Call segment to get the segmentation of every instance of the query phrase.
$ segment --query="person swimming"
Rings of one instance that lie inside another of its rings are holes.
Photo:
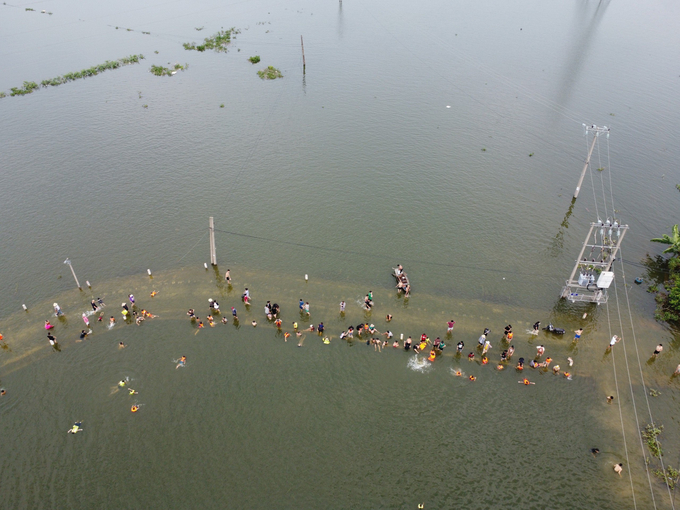
[[[75,434],[79,432],[83,431],[82,425],[82,421],[78,421],[74,423],[74,425],[66,432],[69,434]]]
[[[468,359],[469,361],[473,361],[475,357],[475,354],[472,352],[471,351],[468,355]]]
[[[121,340],[119,343],[119,349],[125,348],[126,346]]]
[[[135,395],[139,393],[135,390],[131,388],[128,391],[130,396],[131,395]]]
[[[176,368],[177,369],[181,367],[185,367],[186,365],[187,358],[183,355],[178,361]]]
[[[288,342],[287,341],[287,340],[290,336],[290,333],[289,332],[285,332],[284,335],[284,341]]]
[[[404,349],[407,351],[411,349],[412,342],[412,338],[410,336],[405,340],[404,345]]]
[[[464,347],[464,343],[463,341],[459,341],[457,344],[456,349],[457,347],[457,353],[461,354]]]
[[[124,387],[126,384],[126,380],[120,380],[118,384],[119,387]]]

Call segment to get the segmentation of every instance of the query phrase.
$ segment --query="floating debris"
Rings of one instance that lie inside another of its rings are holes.
[[[261,70],[257,72],[258,76],[262,79],[272,80],[283,77],[281,71],[277,69],[272,66],[269,66],[265,69]]]

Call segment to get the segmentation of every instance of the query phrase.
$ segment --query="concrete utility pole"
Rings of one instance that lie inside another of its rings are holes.
[[[81,290],[82,290],[73,268],[70,259],[67,258],[64,262],[65,265],[66,263],[69,267],[71,271],[75,281],[80,291]]]
[[[587,136],[589,132],[593,132],[594,134],[584,166],[574,194],[574,199],[578,198],[578,195],[587,170],[589,165],[591,156],[596,142],[600,134],[606,133],[608,138],[610,129],[605,126],[601,128],[594,125],[589,126],[583,125]]]
[[[217,266],[216,251],[215,238],[214,221],[214,217],[209,217],[210,244],[210,261],[213,266]]]

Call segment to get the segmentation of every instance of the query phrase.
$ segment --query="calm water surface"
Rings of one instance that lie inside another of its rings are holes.
[[[0,328],[8,348],[0,352],[0,380],[9,393],[0,399],[2,508],[671,508],[671,497],[657,478],[649,483],[637,429],[653,419],[663,425],[664,462],[679,465],[678,382],[669,379],[678,362],[676,333],[653,320],[654,299],[643,286],[625,286],[617,266],[617,299],[608,307],[569,306],[557,299],[591,220],[611,214],[611,201],[603,212],[602,193],[608,198],[610,176],[617,216],[630,225],[623,249],[627,282],[647,274],[640,263],[646,253],[659,253],[648,241],[678,221],[678,6],[669,2],[188,2],[94,4],[70,1],[0,6],[1,91],[132,54],[145,54],[141,63],[23,97],[0,99]],[[503,348],[500,340],[503,325],[514,324],[516,356],[531,357],[542,343],[563,370],[572,356],[574,380],[530,371],[536,386],[524,387],[512,368],[501,371],[454,357],[454,344],[462,339],[470,349],[485,326],[492,329],[492,362]],[[447,350],[433,365],[390,347],[381,353],[357,341],[340,341],[338,331],[364,320],[384,331],[384,315],[392,312],[394,333],[444,335],[446,319],[458,321]],[[105,314],[120,317],[118,306],[131,291],[158,317],[140,327],[120,323],[110,330],[95,322],[90,339],[77,343],[81,314],[100,295],[107,303]],[[316,335],[306,334],[302,349],[283,339],[261,314],[265,300],[282,304],[284,329],[299,319],[296,300],[303,298],[312,304],[312,322],[324,321],[333,339],[325,346]],[[606,169],[589,177],[573,206],[570,201],[586,151],[581,123],[612,126],[609,147],[603,140],[594,154],[592,167]],[[218,298],[225,310],[236,305],[241,327],[218,324],[197,333],[185,317],[189,306],[207,314],[207,298]],[[199,42],[222,27],[241,30],[227,54],[185,52],[182,42]],[[574,348],[570,336],[534,338],[526,332],[535,320],[551,321],[569,331],[585,327],[584,339]],[[67,313],[64,321],[55,322],[62,351],[55,353],[46,342],[42,324],[57,299]],[[415,292],[409,300],[397,298],[389,269],[401,262],[410,274]],[[207,217],[214,215],[217,228],[218,273],[202,267],[208,261]],[[172,77],[156,77],[147,72],[152,64],[189,63],[188,69]],[[284,73],[282,80],[263,82],[255,71],[272,64]],[[79,294],[63,261],[70,256],[81,283],[93,283]],[[376,307],[369,317],[358,305],[369,288],[376,295]],[[129,376],[138,396],[116,391],[116,381]],[[239,299],[243,287],[251,288],[255,304],[246,312]],[[611,334],[625,334],[612,355],[603,353]],[[85,432],[72,436],[65,433],[74,420],[84,419]],[[640,371],[660,396],[645,398]],[[646,361],[659,341],[667,348],[657,361]],[[221,273],[231,267],[236,284],[224,287]],[[299,36],[305,36],[306,73],[303,75]],[[476,383],[453,375],[452,368],[477,376]],[[173,360],[188,355],[187,368],[176,370]],[[624,478],[611,472],[615,462],[625,463]],[[604,403],[604,396],[616,393],[620,407]],[[349,302],[346,317],[338,316],[337,302]],[[628,291],[636,338],[632,335],[626,298]],[[142,404],[139,414],[130,413],[130,405]]]

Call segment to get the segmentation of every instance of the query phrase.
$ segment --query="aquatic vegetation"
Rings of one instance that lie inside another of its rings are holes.
[[[671,259],[666,259],[660,255],[656,260],[661,270],[667,273],[667,277],[663,277],[662,283],[667,292],[663,292],[659,291],[655,297],[657,304],[657,308],[655,314],[655,319],[670,322],[675,322],[680,321],[680,231],[677,224],[672,227],[672,231],[671,235],[665,234],[660,238],[655,238],[650,241],[669,245],[663,252],[665,254],[671,254]]]
[[[486,148],[482,148],[481,150],[482,152],[486,152]]]
[[[596,171],[600,172],[604,171],[604,168],[602,167],[600,167],[596,169],[598,170]]]
[[[679,192],[680,190],[680,184],[676,184],[676,188]]]
[[[680,471],[673,468],[670,465],[666,467],[666,472],[659,469],[653,471],[653,474],[657,477],[665,481],[670,489],[673,490],[678,482],[680,475]]]
[[[35,90],[39,88],[39,85],[34,82],[30,82],[24,81],[22,88],[12,87],[10,95],[13,96],[20,95],[24,95],[32,93]]]
[[[534,153],[533,152],[529,154],[529,157],[533,157]]]
[[[662,393],[657,390],[650,388],[649,392],[650,396],[655,397],[657,397],[661,395],[661,394]]]
[[[183,66],[179,64],[175,64],[172,68],[168,68],[161,66],[152,65],[150,71],[153,74],[157,76],[171,76],[175,74],[179,71],[188,68],[188,63]]]
[[[224,108],[225,106],[223,102],[221,105],[220,103],[220,108]]]
[[[207,48],[219,52],[227,52],[227,47],[233,37],[234,38],[241,31],[233,27],[227,30],[221,30],[212,36],[204,39],[204,43],[199,45],[192,43],[183,43],[183,47],[187,50],[195,50],[203,53]]]
[[[641,434],[647,445],[651,453],[654,457],[659,458],[663,455],[660,442],[658,441],[658,437],[663,430],[663,424],[657,427],[654,423],[646,425]]]
[[[102,64],[85,69],[80,71],[67,73],[65,75],[50,79],[44,80],[39,85],[34,82],[25,82],[21,88],[15,87],[11,88],[10,96],[29,94],[40,87],[56,86],[79,79],[94,76],[104,71],[118,68],[124,65],[136,63],[145,58],[142,54],[137,55],[133,55],[114,61],[107,61]]]
[[[6,97],[6,96],[5,92],[0,92],[0,98],[2,98]]]
[[[206,27],[202,26],[204,27],[195,27],[196,32],[197,31],[200,31],[204,29]]]
[[[25,11],[34,11],[34,9],[32,8],[25,8]]]
[[[143,108],[147,109],[148,108],[148,104],[144,104],[143,106],[142,104]]]
[[[257,72],[258,76],[262,79],[272,80],[283,77],[281,71],[277,69],[272,66],[269,66],[265,69]]]
[[[256,56],[250,56],[248,60],[253,64],[259,63],[260,61],[261,60],[259,55],[254,55]]]

